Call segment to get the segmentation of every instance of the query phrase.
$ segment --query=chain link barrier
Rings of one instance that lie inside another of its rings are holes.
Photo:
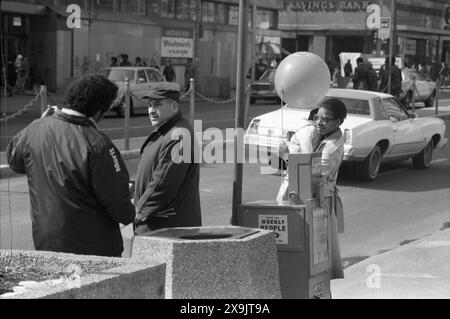
[[[0,123],[4,123],[17,117],[21,115],[30,109],[38,100],[41,97],[42,93],[43,92],[39,92],[32,100],[21,109],[15,113],[0,119]]]
[[[196,91],[195,94],[198,97],[208,102],[219,104],[226,104],[237,101],[235,97],[228,99],[224,100],[220,100],[212,98],[209,98]]]

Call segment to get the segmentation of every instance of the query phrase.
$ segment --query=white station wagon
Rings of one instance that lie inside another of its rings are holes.
[[[420,118],[415,114],[410,114],[393,96],[382,93],[368,91],[330,88],[324,99],[336,98],[344,102],[347,108],[348,115],[341,127],[346,135],[344,159],[343,165],[356,165],[359,178],[363,180],[373,180],[377,177],[381,163],[412,158],[413,166],[418,169],[425,169],[431,164],[433,149],[442,148],[448,143],[445,137],[445,123],[441,118]],[[290,141],[290,139],[298,128],[299,120],[308,118],[311,107],[292,107],[286,104],[284,107],[275,111],[258,116],[252,120],[246,132],[244,139],[245,144],[252,145],[258,145],[268,147],[274,152],[282,140]]]

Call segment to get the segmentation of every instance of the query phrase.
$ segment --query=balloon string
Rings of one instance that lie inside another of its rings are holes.
[[[280,108],[281,112],[281,138],[283,142],[284,123],[283,110],[283,106],[284,90],[281,90]],[[281,163],[280,183],[280,187],[283,183],[284,178],[283,175],[283,163]],[[279,153],[278,155],[280,155]]]

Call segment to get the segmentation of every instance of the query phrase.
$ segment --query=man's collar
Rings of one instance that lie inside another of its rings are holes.
[[[93,123],[95,128],[98,129],[97,123],[90,117],[89,118],[85,115],[82,113],[75,110],[70,109],[66,108],[62,108],[61,111],[63,113],[70,115],[82,117],[87,118]]]
[[[180,119],[181,119],[182,115],[181,111],[179,110],[176,114],[167,120],[163,122],[155,127],[155,131],[157,131],[161,133],[168,130]]]

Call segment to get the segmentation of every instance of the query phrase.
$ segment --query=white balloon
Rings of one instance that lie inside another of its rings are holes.
[[[275,76],[275,88],[280,98],[290,106],[313,106],[323,99],[327,92],[330,86],[330,82],[331,78],[329,69],[326,63],[317,55],[310,52],[296,52],[286,57],[278,66]]]

